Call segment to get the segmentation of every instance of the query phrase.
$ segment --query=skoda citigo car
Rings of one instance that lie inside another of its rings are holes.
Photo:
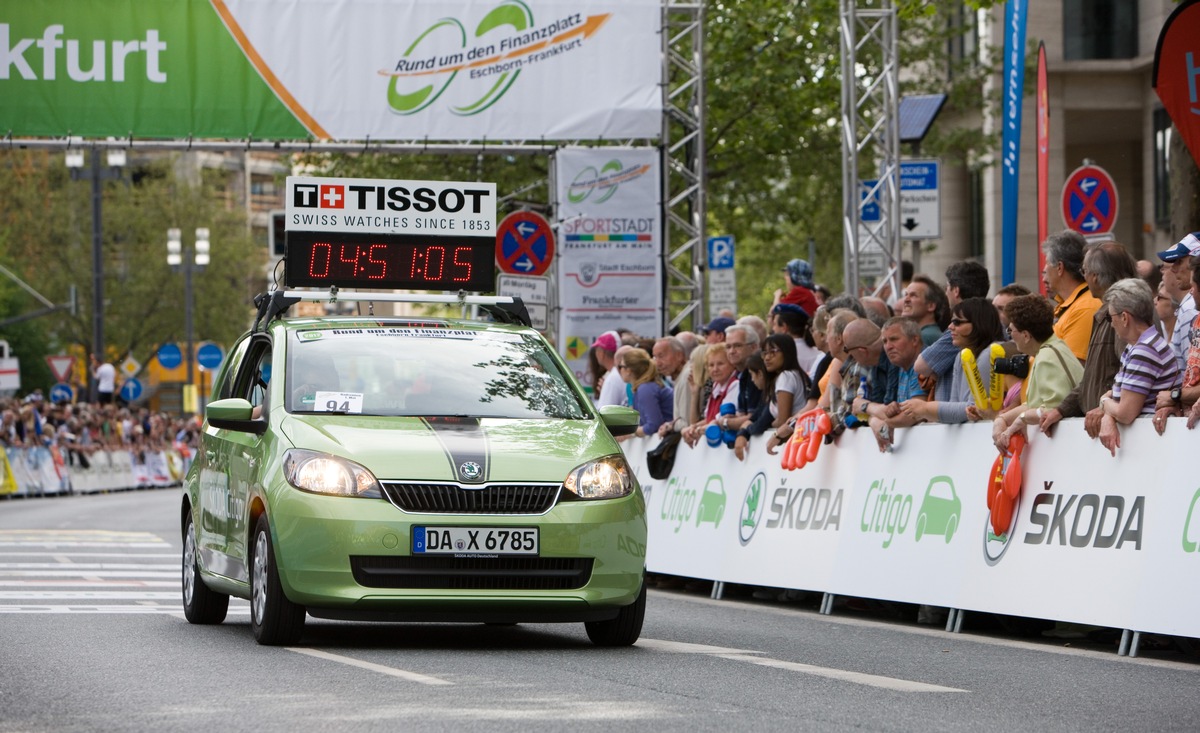
[[[252,633],[263,644],[293,644],[302,635],[306,614],[326,619],[461,622],[583,622],[593,643],[606,646],[630,645],[638,639],[644,615],[645,504],[643,495],[613,436],[635,431],[638,413],[628,408],[596,409],[564,363],[538,332],[526,326],[469,320],[355,317],[279,318],[275,312],[289,303],[281,300],[233,348],[215,379],[198,454],[185,479],[181,515],[183,538],[183,602],[186,618],[197,625],[223,622],[230,595],[250,600]]]

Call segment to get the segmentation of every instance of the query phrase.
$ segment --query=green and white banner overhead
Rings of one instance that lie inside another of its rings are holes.
[[[87,0],[38,0],[0,5],[0,135],[19,137],[86,137],[371,140],[375,141],[658,138],[661,130],[661,0]]]

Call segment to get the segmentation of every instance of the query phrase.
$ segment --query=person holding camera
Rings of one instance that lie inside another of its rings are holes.
[[[1025,402],[997,416],[993,423],[993,441],[1000,451],[1006,450],[1012,436],[1019,432],[1024,433],[1026,424],[1039,424],[1047,407],[1057,406],[1082,379],[1083,367],[1064,341],[1054,334],[1053,306],[1041,295],[1030,294],[1014,298],[1006,304],[1005,312],[1009,322],[1010,337],[1022,354],[1005,359],[997,359],[994,368],[1001,373],[1011,372],[1016,376],[1028,375]],[[1028,357],[1036,357],[1033,366],[1029,368]]]

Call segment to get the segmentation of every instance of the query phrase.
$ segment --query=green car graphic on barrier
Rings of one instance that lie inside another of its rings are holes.
[[[951,540],[959,524],[961,512],[961,502],[955,491],[953,483],[949,476],[938,476],[931,479],[919,510],[915,528],[915,538],[918,542],[925,535],[944,535],[947,545]]]
[[[262,644],[292,644],[301,637],[306,616],[352,620],[470,622],[583,622],[592,641],[603,646],[631,645],[639,637],[645,609],[644,569],[647,532],[644,497],[613,436],[634,433],[639,416],[632,408],[595,408],[555,350],[532,327],[511,323],[417,317],[284,318],[279,315],[302,294],[293,290],[262,301],[257,326],[232,347],[214,382],[197,458],[185,478],[181,510],[184,615],[194,625],[223,622],[230,595],[250,600],[253,635]]]
[[[698,528],[701,523],[709,522],[718,528],[724,512],[726,503],[726,496],[723,486],[723,481],[719,475],[714,475],[709,477],[703,490],[697,510],[696,524]]]

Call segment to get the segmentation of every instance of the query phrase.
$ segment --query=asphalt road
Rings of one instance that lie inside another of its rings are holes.
[[[269,649],[253,643],[245,602],[233,601],[228,621],[217,627],[190,626],[183,618],[179,603],[179,494],[175,489],[90,496],[0,501],[0,733],[42,731],[321,731],[344,725],[358,730],[477,731],[599,730],[640,731],[862,730],[867,731],[1191,731],[1200,728],[1200,662],[1173,650],[1120,658],[1111,644],[1016,639],[981,630],[957,634],[892,619],[888,608],[818,614],[813,603],[782,604],[741,598],[715,601],[700,592],[651,590],[642,641],[628,649],[599,649],[589,644],[581,624],[504,626],[419,624],[379,625],[309,620],[301,646]]]

